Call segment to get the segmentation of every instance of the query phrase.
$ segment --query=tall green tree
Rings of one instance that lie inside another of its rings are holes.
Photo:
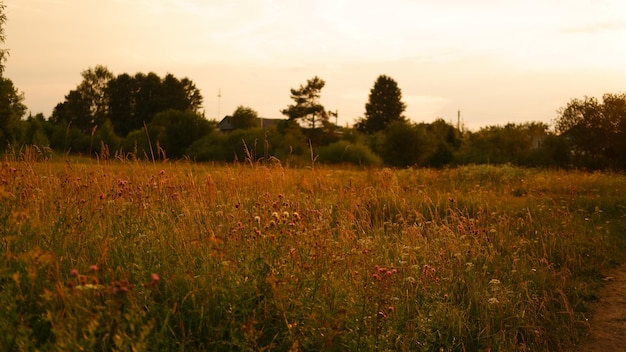
[[[130,132],[142,126],[142,121],[138,119],[136,112],[136,103],[137,83],[133,77],[126,73],[117,76],[108,83],[106,92],[109,97],[109,118],[113,125],[115,132],[120,136],[126,136]]]
[[[114,77],[107,67],[102,65],[99,65],[94,68],[90,68],[82,72],[83,81],[78,85],[77,90],[85,101],[89,109],[90,126],[98,126],[102,125],[108,116],[109,103],[108,96],[106,93],[106,89],[109,82]]]
[[[108,97],[106,90],[109,81],[113,78],[113,74],[105,66],[99,65],[94,68],[89,68],[81,73],[83,79],[76,89],[70,91],[65,97],[65,101],[58,104],[53,111],[52,120],[57,123],[63,121],[79,129],[84,133],[90,133],[95,127],[104,123],[108,116]]]
[[[280,111],[291,120],[301,121],[312,130],[328,122],[328,114],[322,104],[320,103],[321,91],[326,82],[317,76],[307,81],[307,85],[302,85],[297,89],[291,88],[291,98],[295,103]]]
[[[402,100],[402,93],[396,81],[387,75],[382,75],[377,78],[372,89],[371,89],[368,101],[365,106],[365,117],[357,122],[356,128],[365,133],[372,134],[386,129],[392,122],[399,121],[407,121],[403,114],[406,108],[405,104]]]

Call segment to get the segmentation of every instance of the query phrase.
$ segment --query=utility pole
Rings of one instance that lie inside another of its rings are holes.
[[[458,110],[457,117],[457,130],[461,131],[460,130],[460,124],[461,118],[461,114],[460,110]]]

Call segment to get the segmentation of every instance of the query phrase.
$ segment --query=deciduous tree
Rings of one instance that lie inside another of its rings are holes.
[[[4,148],[7,142],[15,142],[18,138],[18,131],[21,118],[25,115],[26,107],[23,103],[24,95],[15,88],[13,83],[10,79],[3,77],[4,67],[4,63],[8,54],[8,50],[0,47],[0,148]],[[4,24],[6,21],[5,6],[3,2],[0,2],[0,44],[3,44],[5,39],[4,32]]]
[[[4,25],[7,19],[5,10],[7,6],[0,0],[0,44],[3,44],[5,40]],[[4,64],[6,60],[8,53],[8,49],[0,47],[0,78],[3,74],[4,70]]]
[[[611,166],[622,168],[626,168],[626,94],[604,94],[601,102],[593,97],[585,97],[581,99],[573,99],[564,107],[558,110],[558,117],[555,123],[557,132],[568,138],[574,147],[572,151],[579,161],[592,168]]]
[[[14,86],[12,81],[1,76],[0,77],[0,148],[4,148],[8,142],[16,142],[19,136],[17,134],[21,118],[26,114],[26,106],[22,103],[24,98],[23,94],[18,91]]]
[[[231,122],[234,129],[246,129],[255,127],[259,127],[258,113],[250,107],[238,106],[231,117]]]

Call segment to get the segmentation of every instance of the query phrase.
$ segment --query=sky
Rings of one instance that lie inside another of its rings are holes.
[[[327,82],[321,93],[321,102],[327,110],[338,111],[339,125],[351,125],[363,115],[370,91],[377,77],[384,74],[397,81],[407,107],[405,114],[411,121],[428,123],[440,118],[455,125],[459,109],[464,127],[474,130],[487,126],[538,121],[550,124],[558,117],[557,111],[572,99],[626,91],[626,1],[618,0],[305,0],[0,0],[6,4],[5,46],[10,52],[4,73],[25,96],[25,103],[32,114],[43,113],[46,117],[82,79],[81,71],[103,64],[115,75],[153,72],[164,78],[167,73],[192,79],[204,97],[203,109],[207,118],[219,120],[241,106],[250,107],[266,118],[282,118],[280,110],[291,104],[290,91],[316,75]]]

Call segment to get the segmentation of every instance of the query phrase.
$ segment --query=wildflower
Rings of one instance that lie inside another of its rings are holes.
[[[405,281],[412,285],[416,283],[416,279],[413,277],[410,276],[405,278]]]
[[[151,276],[151,281],[153,285],[159,282],[160,278],[156,273],[152,273]]]
[[[92,264],[89,269],[92,272],[94,272],[98,270],[98,269],[97,265],[93,264]]]
[[[495,279],[491,279],[489,283],[489,285],[499,285],[501,282],[497,279],[493,278]]]
[[[124,293],[128,292],[130,288],[130,284],[129,284],[128,280],[120,280],[122,281],[115,282],[112,291],[113,294],[117,294]]]
[[[72,269],[70,272],[70,276],[75,277],[77,277],[79,274],[77,269]]]
[[[261,221],[260,216],[255,216],[254,219],[258,225],[259,224],[260,224]]]
[[[500,303],[498,299],[494,297],[490,298],[489,297],[488,303],[492,305]]]
[[[297,212],[293,212],[292,215],[294,219],[295,220],[299,220],[301,219],[299,213]]]
[[[283,217],[287,218],[291,217],[290,216],[289,212],[285,211],[284,213],[283,211]]]

